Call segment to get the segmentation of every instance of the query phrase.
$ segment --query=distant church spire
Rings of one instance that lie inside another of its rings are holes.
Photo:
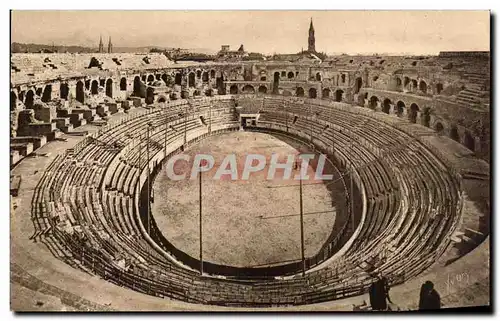
[[[109,37],[108,48],[108,53],[112,53],[112,48],[113,48],[111,40],[111,37]]]
[[[104,51],[104,47],[102,39],[102,35],[100,35],[99,49],[98,51],[99,53],[103,53]]]
[[[315,47],[315,31],[314,29],[312,17],[311,18],[309,30],[308,45],[308,51],[312,53],[316,52]]]

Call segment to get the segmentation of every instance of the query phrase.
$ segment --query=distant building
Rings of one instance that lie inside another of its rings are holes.
[[[221,49],[218,53],[217,57],[224,60],[227,59],[240,59],[248,56],[248,54],[244,49],[243,43],[242,45],[240,45],[239,49],[235,51],[231,51],[229,45],[223,45],[222,44]]]
[[[98,53],[104,53],[104,47],[102,39],[102,35],[101,34],[100,39]]]

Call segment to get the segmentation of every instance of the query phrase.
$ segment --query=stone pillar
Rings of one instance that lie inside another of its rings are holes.
[[[389,113],[391,115],[395,114],[395,106],[392,104],[390,104]]]

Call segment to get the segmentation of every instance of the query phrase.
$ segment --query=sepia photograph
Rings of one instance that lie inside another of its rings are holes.
[[[491,211],[490,207],[492,142],[490,29],[493,17],[489,10],[450,11],[314,10],[10,10],[10,310],[16,312],[144,312],[331,312],[358,313],[395,312],[436,313],[449,311],[492,312]]]

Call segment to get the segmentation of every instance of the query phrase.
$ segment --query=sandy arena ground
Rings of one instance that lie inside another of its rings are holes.
[[[246,155],[250,153],[267,155],[268,163],[272,153],[278,153],[280,162],[285,162],[286,155],[300,153],[313,153],[295,142],[282,140],[269,134],[246,132],[239,132],[209,138],[185,152],[193,159],[195,154],[209,154],[214,156],[216,164],[212,170],[203,174],[203,258],[207,261],[225,265],[251,267],[297,260],[301,259],[300,230],[299,182],[283,178],[283,170],[277,170],[275,179],[267,180],[268,167],[257,173],[251,173],[249,180],[231,180],[229,175],[222,176],[222,180],[215,180],[214,175],[225,156],[232,153],[236,154],[239,179],[241,175]],[[154,182],[154,203],[152,209],[156,222],[166,238],[176,247],[195,258],[199,258],[199,179],[175,181],[169,180],[164,166]],[[306,180],[303,186],[305,253],[306,257],[312,256],[318,252],[332,231],[336,216],[336,207],[326,186],[319,180]],[[177,161],[175,168],[175,174],[191,173],[191,162]],[[315,170],[313,166],[309,166],[308,174],[313,178]]]

